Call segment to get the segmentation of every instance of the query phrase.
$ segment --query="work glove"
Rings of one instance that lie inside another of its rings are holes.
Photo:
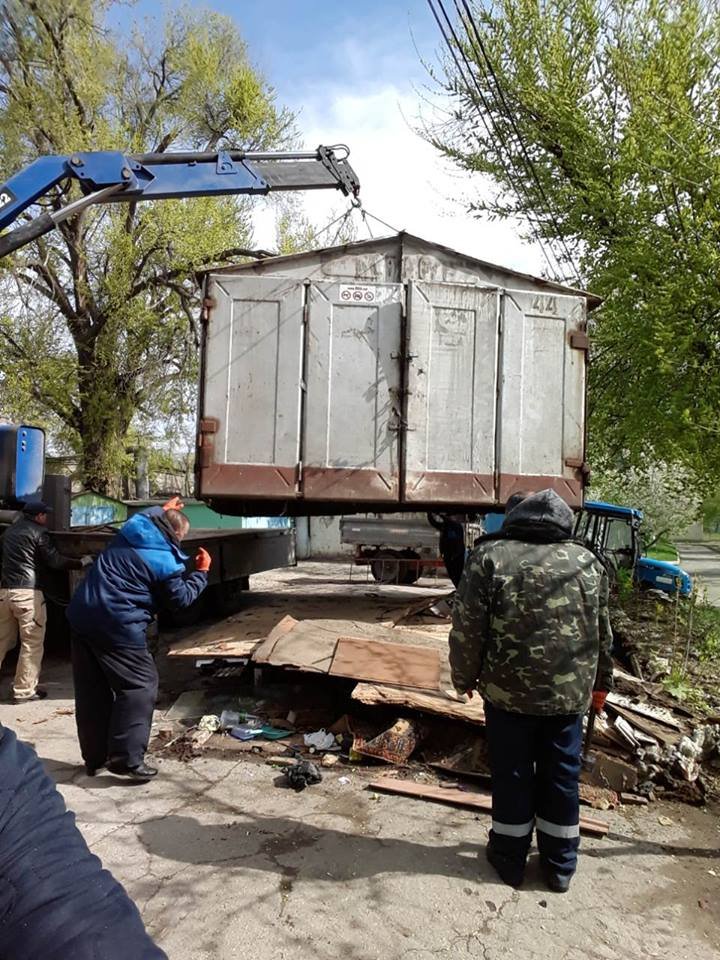
[[[90,554],[82,556],[80,561],[82,565],[82,568],[85,568],[92,564],[94,559]]]
[[[605,691],[593,691],[592,698],[592,705],[596,713],[601,713],[604,709],[608,693]]]
[[[177,510],[181,510],[184,508],[184,504],[178,496],[173,497],[164,504],[163,505],[163,510],[168,510],[172,509]]]
[[[212,561],[209,553],[204,548],[200,547],[195,557],[195,566],[197,571],[204,572],[208,572],[211,566]]]

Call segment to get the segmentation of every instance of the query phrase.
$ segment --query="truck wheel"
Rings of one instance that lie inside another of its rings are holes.
[[[379,551],[370,562],[370,569],[375,580],[380,583],[387,584],[395,584],[403,582],[402,578],[404,571],[403,567],[398,561],[398,555],[391,551]]]
[[[400,577],[400,582],[404,585],[411,585],[417,582],[422,574],[422,566],[420,561],[420,557],[416,552],[408,550],[403,556],[404,561],[411,561],[402,565]]]

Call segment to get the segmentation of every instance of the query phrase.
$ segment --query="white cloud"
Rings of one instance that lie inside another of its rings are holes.
[[[435,149],[419,137],[411,127],[418,110],[418,97],[392,84],[366,95],[356,92],[325,90],[326,99],[303,105],[297,120],[307,147],[344,142],[351,148],[350,160],[360,180],[362,201],[366,209],[397,229],[404,229],[428,239],[457,249],[470,255],[516,269],[539,274],[545,265],[539,248],[522,242],[517,224],[477,219],[467,212],[468,201],[484,183],[478,178],[470,179],[440,157]],[[341,193],[324,192],[308,193],[304,199],[306,211],[314,223],[323,226],[346,205]],[[274,243],[274,215],[264,204],[256,216],[256,242],[261,246],[272,248]],[[390,232],[375,222],[371,222],[373,233],[379,235]],[[360,223],[359,236],[367,237],[366,228]]]

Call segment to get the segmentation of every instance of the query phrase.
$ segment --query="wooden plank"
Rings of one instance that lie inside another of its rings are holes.
[[[647,719],[643,715],[614,703],[608,705],[610,709],[626,720],[640,731],[667,745],[677,745],[682,738],[681,732],[672,730],[659,722]]]
[[[169,646],[167,656],[172,657],[221,657],[246,658],[250,656],[259,642],[264,631],[255,632],[249,631],[245,622],[231,617],[218,622],[192,625],[180,631],[164,634]]]
[[[651,707],[646,704],[636,703],[629,698],[617,693],[609,692],[607,699],[607,703],[612,706],[617,706],[622,707],[645,718],[670,727],[681,732],[682,732],[682,725],[672,714],[669,709],[661,707]]]
[[[492,805],[491,793],[487,792],[477,792],[428,786],[411,781],[388,778],[381,778],[369,784],[369,789],[382,791],[399,795],[445,803],[455,806],[491,813]],[[580,832],[603,838],[609,831],[609,825],[601,820],[580,816]]]
[[[170,648],[167,653],[167,657],[184,657],[203,658],[208,657],[249,659],[259,644],[259,640],[240,640],[229,636],[206,642],[193,640],[189,638],[179,644]]]
[[[439,651],[431,648],[352,637],[340,637],[338,641],[329,674],[380,683],[398,684],[426,690],[439,691],[440,661]]]
[[[484,724],[485,718],[482,700],[478,695],[468,702],[461,699],[452,691],[439,691],[435,693],[398,686],[366,683],[359,683],[352,692],[352,698],[368,706],[398,706],[477,724]]]

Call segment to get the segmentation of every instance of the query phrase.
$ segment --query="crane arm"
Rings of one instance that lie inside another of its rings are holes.
[[[74,180],[80,184],[83,196],[58,210],[41,214],[0,236],[0,258],[50,231],[67,218],[94,204],[238,194],[261,195],[279,191],[335,189],[355,199],[359,193],[359,181],[348,161],[349,150],[346,146],[320,147],[316,151],[295,153],[249,152],[234,150],[211,152],[157,153],[133,155],[110,151],[77,153],[70,156],[50,156],[39,158],[0,186],[0,231],[10,227],[24,211],[38,201],[64,180]]]

